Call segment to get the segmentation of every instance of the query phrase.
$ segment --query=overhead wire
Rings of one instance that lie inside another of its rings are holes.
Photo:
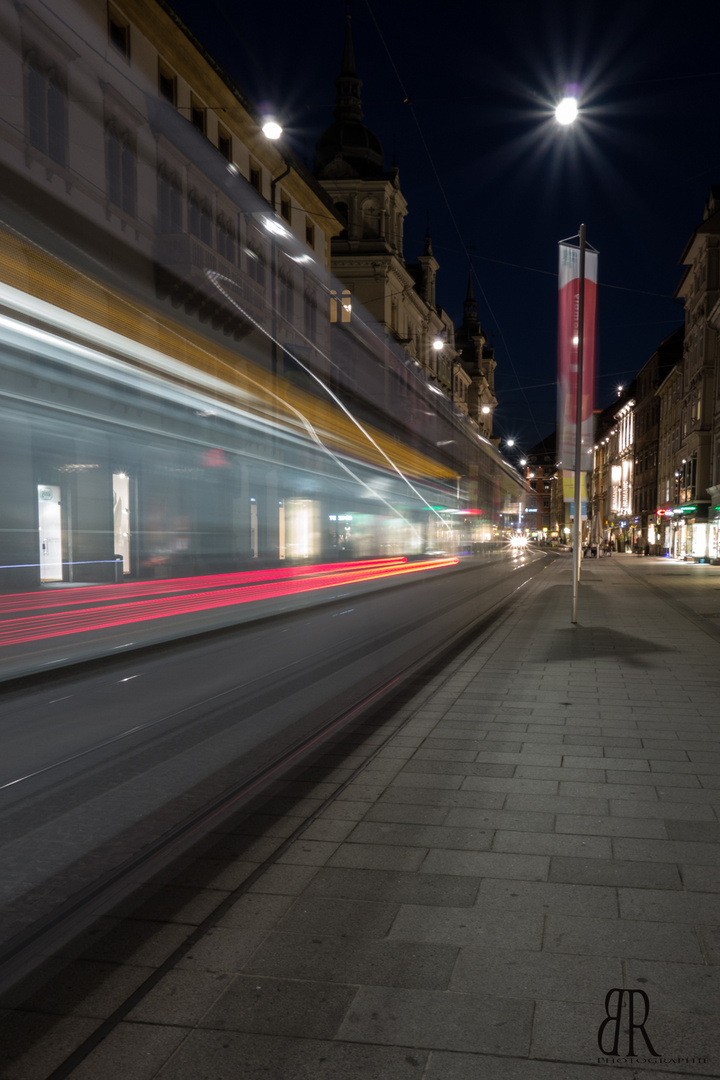
[[[403,93],[403,103],[408,105],[440,192],[455,230],[487,309],[500,335],[513,376],[522,395],[538,437],[538,441],[542,441],[542,435],[530,402],[522,388],[502,326],[496,316],[473,264],[472,259],[449,200],[429,146],[414,108],[413,100],[409,94],[370,4],[370,0],[365,0],[369,14]]]
[[[473,259],[478,258],[501,265],[557,277],[557,272],[519,264],[480,255],[472,256],[462,234],[416,111],[413,100],[405,84],[375,15],[370,0],[365,0],[368,12],[402,91],[403,101],[409,108],[421,142],[461,247],[489,314],[494,322],[503,345],[506,357],[516,384],[515,390],[521,393],[539,440],[542,439],[536,416],[521,384],[502,325],[496,315],[474,265]],[[665,299],[670,298],[667,294],[604,282],[598,282],[599,287]],[[718,74],[714,72],[701,73],[708,76]]]

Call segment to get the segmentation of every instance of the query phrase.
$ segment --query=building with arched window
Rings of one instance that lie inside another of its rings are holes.
[[[386,171],[381,141],[363,121],[361,82],[356,70],[350,19],[347,15],[341,70],[335,81],[336,97],[333,122],[323,131],[314,150],[314,173],[345,222],[345,229],[331,241],[331,269],[347,288],[351,299],[360,302],[389,337],[399,343],[455,405],[473,419],[487,438],[492,434],[492,416],[497,403],[494,392],[494,355],[479,322],[471,287],[466,298],[462,325],[456,330],[448,313],[436,301],[436,282],[439,265],[433,253],[430,235],[426,236],[423,251],[415,263],[405,263],[403,251],[403,230],[407,209],[396,165]],[[350,309],[345,305],[331,311],[331,321],[340,321]]]

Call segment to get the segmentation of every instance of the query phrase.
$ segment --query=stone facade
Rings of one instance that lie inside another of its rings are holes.
[[[336,95],[333,123],[320,135],[314,154],[314,174],[331,198],[346,227],[332,242],[332,270],[347,289],[346,306],[357,300],[390,338],[399,343],[457,408],[474,420],[485,437],[492,436],[492,415],[495,407],[493,351],[480,325],[471,289],[466,297],[463,322],[457,331],[448,313],[437,303],[436,280],[439,267],[427,234],[422,254],[414,264],[404,262],[403,229],[407,208],[396,165],[386,171],[381,141],[363,122],[361,95],[362,82],[357,75],[350,20],[347,16],[341,71],[335,81]]]

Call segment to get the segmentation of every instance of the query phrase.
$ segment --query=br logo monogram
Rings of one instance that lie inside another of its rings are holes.
[[[628,990],[614,987],[607,994],[605,1000],[606,1017],[598,1028],[598,1045],[602,1053],[611,1056],[635,1057],[635,1041],[636,1033],[641,1034],[649,1053],[656,1058],[660,1056],[654,1048],[645,1027],[649,1012],[649,997],[644,991],[637,989]],[[627,1048],[619,1050],[621,1034],[627,1034]],[[612,1038],[612,1048],[607,1048],[605,1044]],[[642,1019],[638,1018],[642,1009]]]

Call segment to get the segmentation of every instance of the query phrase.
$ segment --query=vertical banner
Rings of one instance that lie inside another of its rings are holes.
[[[562,470],[561,474],[563,489],[563,500],[565,504],[570,504],[569,517],[574,518],[575,514],[574,510],[575,488],[575,475],[574,471]],[[581,511],[583,520],[587,520],[587,473],[583,470],[580,475],[581,487]]]
[[[561,242],[559,246],[558,322],[558,459],[565,470],[575,471],[580,289],[580,248]],[[597,310],[597,274],[598,252],[586,251],[585,258],[582,408],[582,453],[592,445],[594,435],[593,426]],[[581,461],[580,468],[589,467],[589,462]]]

